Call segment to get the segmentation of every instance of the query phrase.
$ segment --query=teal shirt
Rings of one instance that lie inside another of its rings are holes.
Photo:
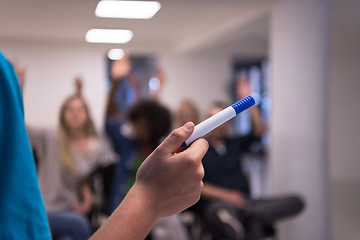
[[[20,88],[13,67],[5,58],[0,51],[0,239],[19,239],[23,240],[32,239],[40,240],[45,239],[51,239],[47,218],[37,179],[35,165],[24,122],[24,114],[22,98]]]

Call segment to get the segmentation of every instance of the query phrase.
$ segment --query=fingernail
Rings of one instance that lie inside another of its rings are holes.
[[[192,129],[194,126],[192,122],[188,122],[183,126],[186,131],[192,130]]]

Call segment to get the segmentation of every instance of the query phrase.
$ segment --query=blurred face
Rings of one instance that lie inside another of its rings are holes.
[[[230,122],[226,122],[213,130],[209,133],[209,137],[213,138],[214,139],[221,139],[225,137],[226,136],[229,123]],[[223,108],[217,107],[211,107],[209,111],[209,117],[213,116],[214,115],[223,110]]]
[[[195,113],[194,113],[192,108],[188,105],[184,104],[180,109],[179,114],[179,119],[181,126],[189,121],[196,122],[196,118]]]
[[[144,119],[140,118],[139,119],[132,123],[132,128],[134,140],[139,143],[149,142],[149,133],[147,125]]]
[[[76,98],[69,101],[65,108],[64,114],[65,126],[71,130],[75,130],[82,129],[84,126],[87,120],[87,115],[86,110],[83,103],[79,98]]]

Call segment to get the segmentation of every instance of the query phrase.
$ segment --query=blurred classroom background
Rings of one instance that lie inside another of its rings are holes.
[[[64,97],[72,93],[74,77],[79,76],[83,79],[83,93],[88,102],[97,128],[103,129],[106,99],[109,89],[109,49],[121,49],[128,51],[135,65],[147,70],[139,70],[146,95],[155,90],[159,90],[159,100],[174,111],[183,99],[190,99],[200,108],[202,120],[206,115],[206,111],[212,102],[219,99],[230,103],[234,101],[234,77],[243,71],[249,75],[253,92],[260,104],[262,113],[270,131],[263,138],[263,146],[266,152],[265,159],[259,159],[249,164],[253,193],[256,197],[288,192],[301,194],[307,203],[303,213],[294,219],[279,224],[278,239],[305,240],[326,240],[359,239],[360,205],[360,143],[360,93],[360,0],[261,0],[257,1],[239,0],[160,0],[161,8],[153,18],[144,20],[132,19],[100,18],[95,16],[96,0],[29,0],[2,0],[0,4],[0,50],[11,59],[18,59],[19,63],[26,68],[26,85],[24,93],[25,113],[27,122],[34,126],[56,127],[60,105]],[[133,31],[133,38],[126,44],[89,43],[85,39],[86,32],[91,28],[126,29]],[[247,132],[249,121],[245,114],[234,124],[234,131]],[[164,82],[153,78],[158,67],[164,73]]]

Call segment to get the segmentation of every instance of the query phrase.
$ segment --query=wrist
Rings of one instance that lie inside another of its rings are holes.
[[[122,81],[123,77],[111,77],[111,81],[113,86],[115,87],[118,86],[121,81]]]
[[[97,232],[92,236],[91,240],[100,239],[105,239],[110,240],[114,239],[131,240],[140,240],[145,238],[155,223],[159,218],[157,212],[152,205],[148,198],[146,191],[143,190],[143,186],[135,183],[126,196],[115,211]]]
[[[132,207],[140,214],[144,217],[145,217],[148,222],[154,224],[161,216],[160,212],[156,206],[156,201],[153,195],[153,194],[150,193],[146,187],[138,183],[135,183],[128,193],[124,200],[126,202],[130,202],[131,206]]]

